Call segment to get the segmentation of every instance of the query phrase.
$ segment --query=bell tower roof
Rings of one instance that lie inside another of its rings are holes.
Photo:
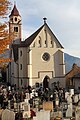
[[[16,6],[15,3],[12,11],[9,17],[14,16],[20,16],[19,11],[18,11]]]

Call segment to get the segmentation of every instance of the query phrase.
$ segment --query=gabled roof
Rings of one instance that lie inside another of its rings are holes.
[[[80,77],[80,67],[76,66],[78,65],[74,63],[72,67],[72,70],[71,70],[65,75],[67,80],[68,79],[75,77]]]
[[[30,44],[31,46],[31,44],[39,33],[43,28],[45,26],[50,30],[51,34],[55,37],[56,41],[60,46],[62,49],[63,47],[58,40],[49,27],[45,22],[39,29],[26,39],[24,40],[26,41],[21,41],[21,43],[19,44],[14,44],[12,45],[14,57],[14,60],[17,61],[18,59],[18,48],[21,47],[29,47]]]
[[[34,40],[41,30],[44,26],[43,24],[39,29],[26,39],[24,39],[26,40],[22,42],[21,46],[25,46],[28,47]]]
[[[24,46],[28,47],[34,40],[39,33],[42,29],[45,25],[46,26],[50,31],[55,38],[57,42],[61,47],[62,48],[64,48],[60,43],[56,37],[51,30],[49,26],[45,23],[44,24],[44,25],[43,25],[35,32],[29,37],[27,39],[26,38],[24,42],[22,42],[21,46],[22,46],[26,47]]]
[[[55,38],[58,43],[61,47],[62,48],[64,48],[59,41],[50,28],[47,24],[46,25]]]
[[[12,11],[9,17],[14,16],[20,16],[19,11],[17,9],[15,3]]]

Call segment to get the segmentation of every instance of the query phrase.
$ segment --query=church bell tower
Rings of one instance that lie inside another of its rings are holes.
[[[22,22],[21,17],[18,10],[17,9],[16,4],[14,4],[13,10],[12,10],[10,15],[9,18],[9,33],[15,32],[14,33],[14,40],[18,39],[22,40],[21,39],[22,35],[21,37],[22,32],[21,28],[22,26]]]

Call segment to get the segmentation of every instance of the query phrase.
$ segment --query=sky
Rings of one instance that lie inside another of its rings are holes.
[[[46,17],[47,19],[47,23],[51,29],[52,31],[58,39],[60,43],[61,43],[64,48],[64,52],[76,57],[79,57],[80,59],[80,1],[78,0],[15,0],[16,2],[17,9],[18,9],[20,14],[22,18],[22,27],[23,39],[27,38],[30,35],[34,32],[41,26],[43,25],[43,18]],[[14,0],[9,0],[11,1],[13,5],[11,7],[11,11],[12,9],[14,4]]]

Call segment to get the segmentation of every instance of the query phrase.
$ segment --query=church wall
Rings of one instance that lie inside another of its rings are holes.
[[[55,81],[57,86],[57,82],[59,82],[59,86],[63,88],[67,87],[66,86],[66,84],[65,77],[61,77],[57,78],[53,77],[55,78],[50,79],[50,83],[49,84],[51,89],[53,89],[54,85],[54,83]]]
[[[10,76],[11,72],[10,67],[11,69],[10,64],[12,63],[9,63],[6,70],[7,76],[7,82],[11,83],[10,82]]]
[[[36,78],[38,75],[37,71],[53,71],[53,67],[54,63],[53,58],[53,50],[50,50],[46,48],[41,49],[43,48],[39,49],[40,48],[36,49],[36,48],[32,50],[32,58],[35,58],[33,59],[32,60],[32,69],[34,69],[34,71],[32,71],[32,76],[33,74]],[[44,61],[42,57],[45,52],[49,53],[50,54],[50,58],[49,61]],[[36,58],[36,56],[37,56],[37,57]]]
[[[75,78],[73,79],[74,81],[75,89],[78,90],[80,90],[79,87],[80,89],[80,79],[79,78]]]
[[[57,51],[56,51],[54,55],[54,59],[55,65],[54,64],[55,72],[55,77],[59,77],[64,75],[65,73],[65,68],[64,59],[64,55],[63,51],[59,50]]]
[[[54,73],[50,72],[46,71],[47,72],[43,71],[45,72],[40,72],[38,77],[33,77],[32,80],[32,85],[35,85],[35,83],[42,83],[43,85],[43,81],[46,75],[51,79],[52,78],[52,74]]]
[[[11,84],[14,84],[14,62],[11,62]]]
[[[18,65],[18,61],[16,62],[14,62],[14,75],[13,73],[14,79],[14,86],[16,83],[17,88],[18,86],[18,79],[19,81],[18,70],[19,66]]]
[[[19,70],[21,74],[19,75],[21,78],[22,74],[24,76],[26,76],[26,73],[25,75],[26,71],[23,71],[26,69],[27,63],[27,49],[25,48],[19,48]],[[22,64],[22,69],[21,67]],[[22,54],[22,55],[21,56],[21,54]]]
[[[27,48],[25,47],[21,48],[23,47],[20,47],[18,53],[19,51],[19,63],[18,61],[19,67],[19,85],[23,87],[23,86],[27,85]]]
[[[42,29],[40,33],[38,35],[33,42],[30,47],[31,50],[29,54],[30,54],[30,59],[31,63],[30,66],[32,66],[28,68],[30,68],[29,72],[32,80],[31,84],[33,85],[36,82],[42,82],[44,78],[46,75],[49,76],[50,79],[58,75],[63,75],[63,65],[62,67],[58,64],[63,64],[63,49],[61,47],[60,49],[58,44],[59,43],[54,42],[56,41],[52,34],[49,34],[51,33],[47,31],[47,29],[46,27],[47,37],[45,33],[45,29],[46,28]],[[42,57],[45,52],[49,53],[50,55],[50,59],[48,61],[44,61]],[[56,53],[60,50],[61,50],[62,54],[58,53],[57,55]],[[56,64],[54,58],[55,54],[56,54],[56,55]]]
[[[42,27],[30,37],[32,39],[29,41],[33,42],[27,47],[22,47],[18,48],[18,61],[14,62],[16,63],[11,63],[13,64],[11,69],[12,73],[10,73],[10,75],[14,72],[14,81],[13,79],[12,83],[17,84],[18,87],[24,87],[26,85],[27,87],[28,83],[32,86],[35,85],[36,82],[43,82],[44,79],[46,75],[47,75],[49,79],[55,78],[55,80],[58,80],[59,76],[62,76],[64,72],[63,67],[63,66],[59,65],[64,63],[63,52],[62,46],[59,43],[57,39],[50,29],[47,24],[44,23],[43,27]],[[9,27],[9,32],[15,32],[15,39],[21,38],[21,16],[17,15],[16,17],[15,14],[10,16]],[[15,29],[13,28],[16,27]],[[61,52],[58,51],[60,50]],[[13,9],[15,9],[14,7]],[[37,34],[37,36],[35,35]],[[36,39],[35,37],[36,36]]]

